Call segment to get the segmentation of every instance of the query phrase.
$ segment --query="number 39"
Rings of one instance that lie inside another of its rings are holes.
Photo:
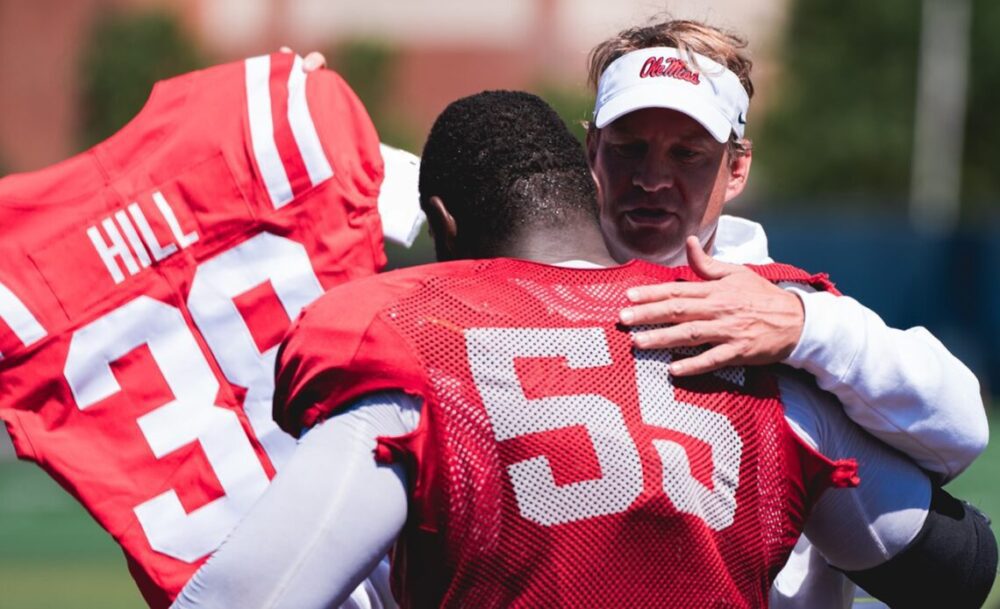
[[[134,507],[135,514],[152,548],[182,561],[193,562],[216,548],[268,485],[267,475],[234,411],[214,405],[220,384],[178,307],[141,295],[73,333],[63,371],[79,409],[85,410],[121,391],[110,365],[138,347],[146,345],[175,399],[148,411],[136,421],[157,460],[191,442],[199,442],[225,495],[188,513],[172,488]],[[197,326],[228,381],[247,389],[244,405],[248,420],[276,469],[294,449],[294,440],[276,427],[270,416],[276,346],[261,354],[232,298],[268,280],[289,317],[294,319],[302,308],[323,292],[304,247],[298,242],[263,232],[203,263],[196,271],[187,304]]]
[[[629,433],[620,407],[601,395],[589,394],[526,399],[515,370],[515,358],[563,357],[571,369],[609,366],[613,362],[602,328],[540,329],[483,328],[468,330],[465,335],[471,372],[494,429],[497,441],[572,426],[586,427],[600,466],[601,477],[557,486],[547,456],[538,456],[510,464],[508,468],[520,512],[528,520],[549,526],[625,511],[641,493],[644,485],[638,446]],[[663,439],[651,440],[663,466],[662,490],[678,511],[698,516],[714,531],[731,526],[735,514],[742,441],[731,422],[720,413],[676,400],[667,371],[669,360],[642,353],[634,359],[641,417],[647,425],[673,430],[705,442],[712,449],[712,489],[708,488],[693,476],[686,450],[678,443]]]

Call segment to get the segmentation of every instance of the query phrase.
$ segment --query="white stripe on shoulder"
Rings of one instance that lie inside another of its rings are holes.
[[[44,338],[47,334],[45,330],[24,304],[4,284],[0,283],[0,317],[7,324],[22,343],[27,347]],[[4,356],[0,352],[0,360]]]
[[[272,117],[270,85],[269,87],[271,63],[269,54],[246,59],[245,66],[248,116],[253,152],[270,198],[275,208],[279,208],[291,201],[293,194],[289,180],[279,154],[274,136],[274,127]]]
[[[302,58],[296,54],[288,81],[288,117],[293,135],[298,147],[310,178],[311,184],[315,186],[333,176],[333,170],[323,150],[321,142],[309,109],[306,91],[307,75],[302,67]]]

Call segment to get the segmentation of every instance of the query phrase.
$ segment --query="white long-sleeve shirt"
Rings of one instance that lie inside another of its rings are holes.
[[[959,474],[986,448],[989,430],[978,382],[974,374],[923,327],[900,330],[887,326],[878,315],[850,297],[838,297],[822,292],[810,293],[796,287],[787,287],[800,297],[805,311],[805,322],[799,342],[784,363],[814,375],[819,387],[836,395],[848,417],[874,436],[911,457],[920,466],[946,482]],[[774,609],[844,609],[851,606],[855,588],[841,573],[827,567],[825,559],[810,545],[808,529],[773,585],[770,602]],[[712,255],[728,263],[759,264],[770,263],[766,236],[761,225],[741,218],[721,216]]]
[[[978,381],[973,373],[923,327],[900,330],[887,326],[878,315],[850,297],[837,297],[827,293],[809,293],[797,287],[787,287],[801,298],[805,313],[805,322],[799,342],[784,364],[807,371],[816,378],[819,387],[834,394],[840,401],[849,417],[878,438],[909,456],[924,469],[940,476],[942,481],[951,480],[969,466],[984,450],[988,441],[989,429]],[[760,224],[730,216],[721,216],[712,255],[726,262],[742,264],[762,264],[772,262],[768,254],[766,234]]]

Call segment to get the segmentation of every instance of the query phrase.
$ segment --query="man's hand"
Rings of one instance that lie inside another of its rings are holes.
[[[732,365],[758,365],[780,362],[792,352],[800,338],[804,322],[804,311],[801,301],[795,294],[780,288],[743,266],[717,261],[705,253],[696,237],[688,237],[686,244],[689,265],[704,282],[675,282],[629,289],[626,296],[636,305],[620,311],[620,319],[624,325],[673,324],[669,327],[637,332],[632,339],[636,347],[642,349],[669,348],[709,344],[714,346],[702,353],[671,364],[670,373],[676,376],[698,375]]]
[[[303,71],[307,73],[316,71],[327,66],[325,57],[321,52],[314,51],[307,54],[303,59]],[[293,53],[294,51],[290,47],[282,46],[278,50],[283,53]]]

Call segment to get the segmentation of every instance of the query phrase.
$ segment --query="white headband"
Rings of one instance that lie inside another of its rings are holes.
[[[700,123],[719,142],[727,142],[731,132],[739,138],[743,138],[749,98],[738,77],[724,66],[708,58],[693,52],[682,53],[675,47],[652,47],[629,52],[611,63],[600,78],[594,112],[594,123],[597,128],[602,128],[623,115],[643,108],[666,108],[682,112]]]

